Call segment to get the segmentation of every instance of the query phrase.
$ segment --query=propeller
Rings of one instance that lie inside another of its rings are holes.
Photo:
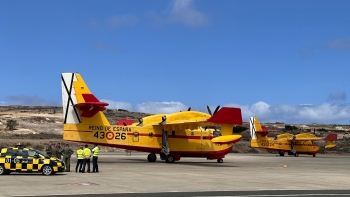
[[[220,109],[220,105],[219,105],[215,108],[214,113],[212,113],[210,108],[207,104],[207,109],[209,114],[212,116]],[[214,136],[220,136],[221,134],[220,130],[218,130],[220,129],[216,126],[213,127],[214,131],[213,132]],[[209,127],[205,127],[205,131],[207,128]]]
[[[191,111],[191,107],[189,107],[187,111]]]
[[[209,106],[207,104],[207,109],[209,114],[212,116],[219,110],[220,106],[219,104],[214,111],[213,115],[212,113]]]

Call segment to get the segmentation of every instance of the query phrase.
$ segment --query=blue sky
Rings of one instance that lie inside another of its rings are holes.
[[[79,72],[93,93],[101,100],[108,101],[111,108],[121,108],[152,113],[169,113],[186,109],[190,106],[195,110],[205,111],[207,104],[214,109],[216,105],[241,107],[244,121],[248,121],[249,116],[256,115],[262,122],[311,123],[323,123],[350,124],[350,106],[347,95],[350,91],[349,85],[350,57],[350,26],[349,1],[236,1],[230,0],[214,1],[204,0],[94,1],[0,1],[0,80],[1,84],[0,105],[18,104],[27,105],[61,105],[60,73],[65,72]]]

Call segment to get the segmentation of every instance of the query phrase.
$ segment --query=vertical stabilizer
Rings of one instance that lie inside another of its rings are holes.
[[[74,73],[63,73],[61,76],[62,95],[63,115],[64,120],[64,124],[77,124],[81,123],[81,118],[79,112],[73,105],[77,104],[77,100],[75,90],[73,87],[73,83],[77,81],[77,79]]]
[[[63,112],[64,124],[81,124],[79,123],[88,124],[101,124],[105,125],[109,123],[102,111],[105,110],[109,103],[101,102],[92,94],[79,73],[63,73],[61,74],[62,96]]]
[[[256,131],[258,130],[262,130],[261,126],[257,118],[255,117],[250,117],[250,131],[251,139],[252,139],[256,140],[257,138],[257,136]]]

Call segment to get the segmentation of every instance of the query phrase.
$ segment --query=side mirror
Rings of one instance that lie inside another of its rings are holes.
[[[34,156],[34,158],[39,158],[39,154],[37,153],[35,153]]]

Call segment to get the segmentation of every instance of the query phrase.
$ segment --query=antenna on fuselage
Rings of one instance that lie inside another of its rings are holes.
[[[158,124],[164,124],[166,121],[166,116],[162,116],[162,121]]]
[[[136,126],[143,126],[143,119],[141,118],[140,117],[139,122]]]

